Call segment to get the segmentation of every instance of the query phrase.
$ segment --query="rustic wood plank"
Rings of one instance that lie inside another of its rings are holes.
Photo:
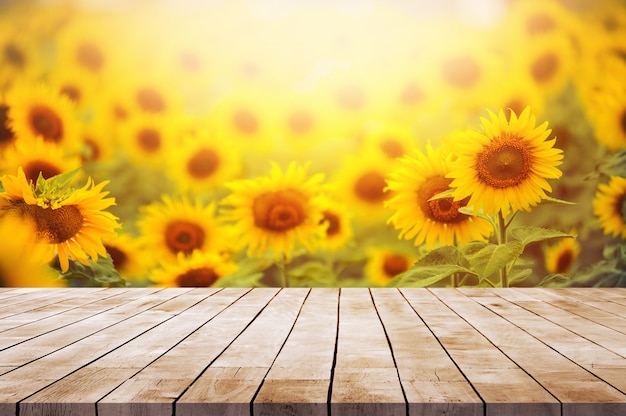
[[[202,414],[242,415],[250,412],[251,404],[256,393],[291,331],[301,308],[310,289],[293,288],[289,290],[281,290],[278,294],[250,325],[211,365],[189,388],[176,404],[176,415],[183,416]],[[240,387],[234,391],[233,385]]]
[[[0,300],[0,319],[12,316],[36,308],[55,303],[60,297],[67,296],[73,296],[72,288],[59,289],[53,290],[45,288],[38,288],[26,292],[16,297],[7,298]],[[54,297],[49,296],[51,293],[55,293]]]
[[[543,386],[563,404],[563,415],[568,416],[573,412],[581,411],[576,405],[581,404],[585,407],[590,403],[602,403],[605,409],[620,414],[626,414],[626,396],[622,393],[557,352],[515,325],[463,294],[462,290],[450,290],[430,289],[433,293],[441,299],[452,309],[473,326]],[[598,413],[588,413],[593,416]]]
[[[17,413],[16,403],[31,395],[59,379],[75,371],[96,358],[119,346],[172,315],[159,311],[149,311],[150,308],[188,291],[188,289],[164,289],[155,294],[142,297],[135,301],[121,305],[112,312],[108,311],[57,331],[62,333],[63,337],[56,334],[50,339],[45,338],[48,334],[41,336],[0,352],[0,354],[7,353],[4,359],[10,362],[18,362],[19,367],[0,376],[0,415],[13,415]],[[72,331],[87,331],[90,336],[73,334]],[[35,357],[31,360],[22,361],[27,357]],[[71,331],[62,331],[68,327]],[[46,345],[47,340],[52,345]]]
[[[340,293],[339,322],[335,368],[331,389],[331,399],[330,410],[333,415],[361,415],[365,414],[388,415],[405,415],[407,406],[399,377],[386,335],[373,303],[369,290],[354,288],[343,288]]]
[[[560,416],[560,403],[521,368],[473,327],[453,311],[430,291],[425,289],[401,289],[402,293],[427,326],[433,332],[460,370],[472,385],[485,404],[486,416],[516,415],[523,416],[537,416],[541,415]]]
[[[269,288],[256,288],[246,293],[247,289],[225,289],[222,293],[229,291],[238,291],[242,297],[192,334],[182,343],[178,344],[140,371],[98,402],[98,416],[170,415],[174,414],[174,403],[199,376],[257,316],[277,293],[279,289]]]
[[[339,289],[313,288],[307,297],[289,337],[266,376],[261,388],[255,398],[253,405],[254,414],[264,416],[298,415],[303,416],[327,415],[327,404],[337,331]]]
[[[190,334],[208,321],[241,296],[241,291],[227,291],[223,296],[215,295],[218,289],[196,289],[153,308],[150,311],[172,312],[173,317],[157,325],[121,346],[35,394],[20,403],[20,415],[33,416],[41,414],[52,415],[61,415],[71,411],[85,416],[96,415],[96,402],[175,345],[181,342]],[[96,383],[88,383],[92,379],[97,379]]]
[[[620,304],[626,306],[626,288],[581,288],[583,289],[576,291],[582,294],[587,294],[593,296],[602,301],[608,301]],[[572,288],[566,288],[571,291]]]
[[[400,377],[409,405],[409,414],[476,416],[483,415],[483,403],[438,341],[403,297],[399,291],[384,289],[371,289],[376,307],[390,342]]]

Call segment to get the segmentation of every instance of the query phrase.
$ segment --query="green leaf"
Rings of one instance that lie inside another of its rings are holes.
[[[331,287],[336,286],[335,276],[329,268],[328,266],[318,261],[309,261],[294,267],[287,267],[286,271],[289,277],[290,286],[297,287]]]
[[[432,201],[440,199],[449,198],[453,198],[454,196],[454,189],[448,189],[448,190],[441,192],[431,197],[428,201]]]
[[[517,241],[512,241],[501,245],[493,244],[489,244],[473,255],[468,257],[472,270],[476,271],[482,280],[488,278],[496,274],[504,267],[519,257],[523,251],[523,246],[521,242]]]
[[[427,254],[421,259],[415,263],[413,267],[420,266],[441,265],[460,264],[459,261],[462,255],[460,251],[456,247],[452,246],[445,246],[434,249]]]
[[[522,268],[515,270],[510,274],[508,279],[509,283],[510,286],[515,285],[514,284],[523,282],[525,280],[530,276],[532,275],[533,269],[529,268]]]
[[[453,264],[438,264],[440,265],[422,266],[415,265],[407,271],[388,282],[387,287],[428,287],[456,273],[463,273],[475,275],[474,272],[462,266]]]
[[[525,248],[528,244],[557,238],[573,238],[573,235],[565,233],[555,230],[532,226],[526,226],[513,229],[511,231],[512,236],[519,240]]]
[[[469,216],[476,216],[480,218],[482,218],[490,222],[495,229],[495,222],[493,217],[486,214],[481,210],[477,213],[475,211],[473,207],[469,207],[465,206],[467,207],[462,207],[458,209],[458,212]]]
[[[471,256],[475,254],[490,244],[488,243],[483,241],[473,240],[464,245],[460,247],[460,250],[465,257],[467,257]]]
[[[214,285],[216,287],[257,287],[262,286],[260,281],[264,276],[262,272],[257,272],[245,274],[237,272],[231,275],[224,276],[217,281]]]
[[[66,280],[71,287],[123,287],[127,284],[114,267],[111,257],[108,254],[107,257],[99,257],[97,262],[88,260],[89,265],[85,265],[79,262],[73,261],[69,261],[69,268],[65,273],[60,273],[60,277]],[[58,262],[52,266],[60,271],[60,267]]]

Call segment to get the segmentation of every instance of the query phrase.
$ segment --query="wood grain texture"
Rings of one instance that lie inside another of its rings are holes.
[[[494,289],[240,288],[211,289],[171,288],[50,289],[0,288],[0,416],[140,416],[260,415],[265,416],[409,415],[530,416],[620,416],[626,414],[626,291],[622,289]]]

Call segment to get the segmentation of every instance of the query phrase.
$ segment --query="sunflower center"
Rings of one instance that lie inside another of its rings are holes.
[[[615,209],[616,207],[616,213],[620,216],[621,216],[622,221],[626,224],[626,194],[622,194],[618,198],[617,197]]]
[[[137,137],[137,141],[140,148],[149,153],[157,152],[160,148],[161,144],[161,138],[159,133],[156,129],[150,128],[144,128],[138,132]]]
[[[259,196],[254,200],[252,208],[253,212],[254,223],[256,226],[269,231],[278,232],[282,232],[296,227],[304,222],[306,214],[307,198],[296,191],[288,189],[263,194]]]
[[[324,222],[328,223],[328,227],[326,230],[326,236],[331,237],[340,233],[341,229],[341,225],[339,216],[329,211],[322,211],[323,217],[320,223],[324,223]]]
[[[487,146],[477,155],[476,164],[479,179],[484,183],[497,188],[505,188],[515,186],[527,178],[530,173],[532,162],[530,153],[527,147],[521,142],[508,138],[493,142]]]
[[[409,263],[408,259],[404,256],[396,254],[389,254],[384,257],[383,266],[383,270],[386,275],[391,278],[397,275],[406,271],[409,267]]]
[[[361,88],[355,85],[346,85],[338,90],[336,97],[338,104],[342,107],[346,109],[355,111],[360,109],[364,106],[365,102],[365,95]]]
[[[105,245],[105,249],[111,258],[114,266],[118,271],[123,268],[126,263],[127,263],[129,259],[127,253],[120,249],[116,247]]]
[[[98,47],[94,43],[86,42],[81,44],[78,48],[76,52],[76,56],[79,63],[83,66],[89,70],[93,72],[97,72],[103,67],[104,63],[104,57],[102,53]]]
[[[410,106],[414,105],[420,102],[424,99],[424,93],[420,87],[414,83],[409,83],[400,94],[400,102],[405,105]]]
[[[20,50],[18,46],[12,43],[7,43],[4,48],[4,52],[3,54],[6,61],[21,69],[25,67],[26,63],[26,58],[24,53]]]
[[[531,68],[531,75],[535,81],[541,83],[546,82],[552,79],[558,69],[559,63],[557,56],[551,52],[547,52],[534,61]]]
[[[453,197],[447,198],[442,198],[429,201],[429,199],[436,195],[449,189],[449,185],[453,180],[442,176],[434,176],[425,180],[417,191],[417,202],[422,212],[430,219],[437,222],[448,223],[459,223],[467,220],[467,216],[458,212],[458,209],[466,206],[469,198],[464,199],[460,201],[454,201]]]
[[[199,179],[207,178],[216,172],[220,164],[220,158],[214,150],[206,148],[202,148],[189,159],[187,163],[187,172],[193,177]]]
[[[60,88],[60,93],[66,96],[72,101],[77,103],[80,102],[81,97],[81,93],[80,88],[75,85],[65,85]]]
[[[240,132],[247,135],[252,135],[256,133],[259,127],[259,123],[255,115],[251,112],[245,109],[240,109],[234,113],[233,118],[233,123],[235,128]]]
[[[29,217],[34,221],[38,238],[51,244],[60,244],[74,237],[81,229],[83,225],[83,215],[77,206],[73,205],[65,205],[55,209],[43,208],[36,205],[31,205],[24,203],[20,203],[14,206],[20,214]]]
[[[83,161],[95,161],[99,159],[101,155],[101,150],[100,145],[98,141],[94,139],[89,137],[84,137],[83,142],[85,148],[83,156]]]
[[[4,104],[0,104],[0,144],[10,141],[14,139],[14,134],[8,125],[8,113],[9,107]]]
[[[379,145],[381,149],[389,158],[394,159],[400,157],[404,155],[404,148],[402,144],[397,140],[392,137],[383,140]]]
[[[442,68],[444,77],[447,82],[453,86],[464,89],[468,89],[475,85],[479,81],[481,74],[481,69],[474,58],[470,56],[459,56],[445,61]]]
[[[218,280],[219,276],[212,268],[204,267],[203,268],[193,269],[187,271],[177,276],[175,280],[177,287],[209,287],[213,284]]]
[[[23,166],[23,169],[27,180],[31,181],[35,184],[40,174],[40,172],[44,179],[47,179],[57,175],[61,174],[62,172],[57,166],[45,160],[35,160]]]
[[[288,125],[291,131],[296,134],[304,134],[310,131],[313,125],[313,118],[309,112],[302,110],[298,110],[291,113],[288,119]]]
[[[158,113],[162,112],[166,110],[166,103],[163,97],[159,92],[152,88],[142,88],[137,91],[136,96],[136,100],[141,109],[147,112],[152,113]]]
[[[364,173],[358,178],[354,185],[354,192],[359,198],[369,203],[377,203],[383,201],[385,197],[385,193],[384,189],[386,186],[386,182],[384,177],[380,172],[374,171]]]
[[[512,98],[505,106],[504,108],[512,110],[515,114],[521,114],[521,113],[524,109],[526,105],[520,98]]]
[[[204,243],[206,235],[202,227],[194,223],[187,221],[180,220],[168,224],[165,231],[165,244],[170,251],[175,254],[181,252],[187,255],[191,254],[194,249],[201,249]]]
[[[570,250],[566,250],[560,254],[557,260],[556,268],[555,273],[567,273],[570,269],[575,259],[574,253]]]
[[[533,14],[527,19],[526,24],[527,33],[531,35],[536,35],[548,32],[554,29],[556,25],[552,17],[548,15],[544,14]]]
[[[61,119],[53,109],[45,106],[34,106],[30,111],[29,118],[31,126],[36,135],[42,136],[46,141],[59,142],[61,141],[63,133],[63,127]]]

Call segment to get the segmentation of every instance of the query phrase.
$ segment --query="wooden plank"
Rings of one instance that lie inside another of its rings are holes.
[[[165,415],[172,415],[174,411],[174,401],[183,394],[189,386],[228,346],[255,318],[276,294],[279,289],[269,288],[258,288],[250,291],[244,297],[245,289],[225,289],[224,291],[240,291],[242,297],[192,334],[182,343],[178,344],[129,379],[98,402],[98,416]]]
[[[19,404],[20,415],[28,416],[43,415],[60,415],[74,412],[86,416],[96,416],[96,402],[175,345],[181,342],[190,334],[216,315],[242,295],[241,291],[227,291],[223,296],[215,295],[218,289],[196,289],[155,307],[151,311],[171,312],[173,316],[143,333],[112,351],[26,399]]]
[[[386,415],[405,415],[407,406],[399,377],[382,324],[379,318],[368,290],[353,288],[343,288],[340,293],[339,322],[335,368],[331,389],[331,402],[330,407],[332,415],[361,415],[365,414]]]
[[[65,339],[57,334],[51,339],[46,338],[48,334],[41,336],[0,352],[1,353],[14,353],[4,357],[8,362],[19,361],[19,367],[0,376],[0,415],[15,415],[17,411],[15,404],[61,378],[77,370],[93,360],[124,343],[171,316],[167,313],[158,311],[149,311],[150,308],[188,291],[188,289],[164,289],[152,295],[148,295],[120,306],[111,312],[108,311],[57,331],[70,340]],[[88,334],[75,335],[72,331],[87,331]],[[30,362],[23,359],[31,356],[36,357]],[[44,341],[49,341],[52,345],[47,345]],[[62,331],[69,327],[71,331]]]
[[[623,393],[626,392],[626,359],[548,320],[504,299],[507,293],[500,293],[502,297],[487,300],[484,298],[475,300],[526,332],[560,353],[599,378],[607,382]]]
[[[202,414],[241,415],[249,413],[253,399],[261,384],[285,342],[295,323],[296,319],[310,289],[293,288],[289,290],[281,290],[278,294],[250,325],[211,365],[189,388],[176,403],[176,416],[185,416]]]
[[[578,292],[587,294],[595,297],[603,301],[608,301],[620,304],[626,306],[626,288],[583,288],[585,289],[578,290]],[[572,290],[569,287],[568,290]]]
[[[306,299],[292,331],[269,371],[253,403],[254,414],[264,416],[298,415],[303,416],[319,416],[327,414],[327,404],[337,331],[339,289],[313,288]]]
[[[21,295],[0,300],[0,319],[8,317],[33,309],[46,305],[53,304],[62,296],[74,296],[72,291],[76,288],[55,289],[41,288],[37,288],[26,292]],[[50,296],[50,293],[54,293],[55,296]]]
[[[537,416],[541,415],[560,416],[560,403],[521,368],[473,327],[428,290],[424,289],[401,289],[402,293],[430,330],[434,334],[463,374],[472,385],[485,404],[485,416],[517,415],[522,416]]]
[[[617,414],[626,414],[626,396],[616,389],[579,366],[507,320],[464,295],[461,290],[448,290],[432,289],[430,290],[464,319],[479,331],[560,401],[563,405],[563,415],[568,416],[573,412],[579,412],[578,403],[588,412],[592,407],[586,406],[590,403],[602,403],[605,408]],[[588,413],[589,416],[593,416],[599,413]]]
[[[382,321],[389,340],[409,406],[409,415],[437,415],[482,416],[484,412],[482,401],[459,370],[438,341],[403,297],[399,291],[386,289],[371,289],[377,311]]]

